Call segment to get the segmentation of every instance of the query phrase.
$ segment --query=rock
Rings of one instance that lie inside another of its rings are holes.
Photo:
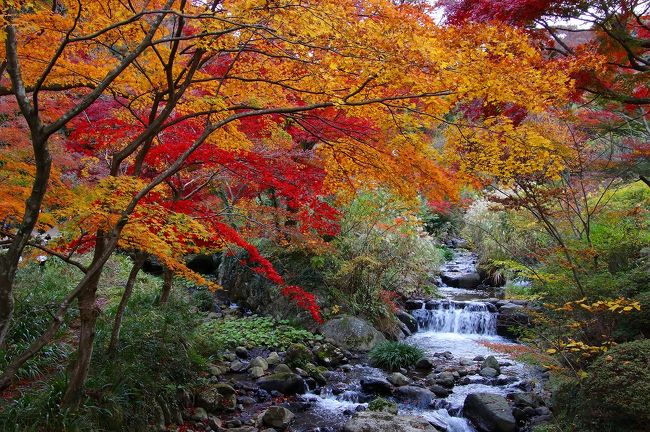
[[[292,373],[292,371],[290,367],[285,364],[281,363],[276,366],[274,370],[274,373]]]
[[[265,371],[268,369],[269,365],[267,361],[263,358],[259,356],[253,359],[249,364],[251,368],[255,367],[259,367],[263,370]]]
[[[291,373],[274,373],[274,374],[258,379],[257,383],[260,388],[268,392],[277,391],[285,395],[304,394],[306,390],[305,381],[298,375]]]
[[[261,377],[265,375],[265,371],[262,367],[256,366],[255,366],[251,368],[250,367],[249,374],[251,377],[256,379]]]
[[[413,333],[417,332],[418,328],[418,324],[416,319],[410,314],[404,311],[400,310],[398,310],[396,314],[396,316],[401,322],[405,324],[410,331],[412,333]]]
[[[516,421],[508,404],[506,399],[502,396],[496,394],[484,393],[471,393],[465,400],[463,409],[463,413],[480,432],[514,432],[516,429]]]
[[[420,417],[394,415],[386,412],[372,411],[357,412],[343,427],[343,432],[437,432],[437,429],[426,420]]]
[[[481,362],[485,360],[485,357],[480,355],[473,357],[473,361],[481,361]]]
[[[214,413],[222,411],[233,411],[237,404],[236,392],[230,385],[222,383],[218,383],[207,388],[198,393],[196,398],[196,402],[199,407],[204,408],[207,412]]]
[[[301,367],[308,363],[313,361],[313,355],[309,349],[303,344],[299,343],[295,343],[290,345],[285,354],[285,361],[287,365],[294,367]]]
[[[309,376],[309,377],[313,378],[318,385],[325,385],[327,382],[326,378],[323,375],[319,369],[319,368],[314,365],[310,363],[305,366],[306,373],[307,372]]]
[[[266,359],[267,364],[270,365],[276,365],[280,363],[281,363],[281,361],[280,357],[277,352],[271,352],[267,358]]]
[[[249,356],[248,351],[245,347],[243,347],[240,346],[235,348],[235,354],[240,358],[245,359]]]
[[[489,367],[487,367],[480,370],[479,375],[480,375],[487,378],[493,378],[498,376],[499,375],[498,371],[493,368]]]
[[[510,396],[515,406],[522,407],[526,407],[526,406],[530,407],[535,408],[541,405],[543,405],[543,401],[540,396],[535,393],[531,392],[526,392],[524,393],[514,393]]]
[[[416,362],[415,367],[416,369],[425,370],[429,370],[433,369],[434,365],[432,361],[430,359],[426,358],[422,358]]]
[[[395,389],[394,396],[400,401],[421,409],[429,407],[435,396],[430,390],[424,388],[413,386],[402,386]]]
[[[204,408],[198,407],[193,410],[192,417],[192,419],[198,421],[203,421],[208,419],[208,414],[207,412]]]
[[[344,352],[340,349],[331,344],[320,344],[314,348],[313,352],[316,358],[317,363],[321,365],[329,368],[333,368],[347,362],[348,360]]]
[[[393,389],[392,385],[386,380],[382,378],[374,378],[370,377],[368,378],[363,378],[360,383],[362,390],[367,393],[374,394],[389,395],[392,393]]]
[[[217,363],[215,364],[210,364],[208,367],[210,374],[214,376],[218,376],[222,375],[226,373],[230,370],[230,365],[226,363]]]
[[[523,306],[512,303],[503,304],[499,309],[499,313],[497,316],[497,333],[506,336],[512,336],[511,327],[530,327],[531,323],[530,317],[526,308]]]
[[[407,385],[411,382],[410,379],[401,373],[397,372],[390,374],[387,378],[388,381],[395,386],[400,387],[398,386],[403,386]]]
[[[466,358],[462,358],[459,360],[459,364],[462,366],[471,366],[475,363],[471,360]]]
[[[370,324],[366,321],[362,319],[347,315],[345,315],[331,320],[327,322],[322,326],[321,331],[324,336],[330,339],[339,346],[349,350],[358,351],[369,351],[377,344],[386,340],[386,338]]]
[[[262,424],[266,426],[271,427],[282,430],[286,429],[292,422],[294,420],[295,416],[291,411],[283,407],[277,406],[272,406],[267,409],[262,415]]]
[[[436,378],[436,384],[443,386],[443,387],[450,388],[454,386],[455,380],[453,373],[446,371],[445,372],[441,372]]]
[[[242,372],[249,368],[249,364],[238,360],[234,360],[230,365],[230,370],[233,372]]]
[[[441,278],[442,282],[451,287],[459,288],[474,289],[478,287],[481,282],[481,278],[478,272],[460,273],[462,272],[446,272],[441,274]]]
[[[497,371],[498,374],[500,374],[500,365],[498,361],[494,356],[490,355],[483,361],[481,365],[481,369],[487,368],[491,368]]]
[[[439,385],[434,385],[430,387],[430,389],[437,397],[442,398],[446,398],[451,392],[452,391]]]
[[[419,310],[424,308],[424,301],[422,300],[414,299],[410,299],[405,301],[405,309],[408,310]]]

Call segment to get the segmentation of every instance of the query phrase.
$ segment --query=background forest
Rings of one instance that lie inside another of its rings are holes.
[[[141,0],[3,0],[0,17],[0,430],[188,430],[188,416],[172,408],[219,381],[219,365],[241,348],[253,352],[281,352],[289,365],[319,382],[326,370],[310,369],[296,345],[309,346],[317,358],[326,323],[347,316],[362,318],[390,341],[403,339],[403,309],[407,300],[440,298],[438,273],[462,245],[477,254],[481,283],[496,288],[495,296],[532,305],[511,333],[526,349],[513,354],[519,361],[545,369],[552,416],[543,424],[516,427],[536,431],[643,431],[650,423],[650,226],[650,1],[461,0],[425,1]],[[410,368],[423,356],[399,344],[369,354],[374,363]],[[226,428],[205,416],[203,430]],[[219,392],[219,404],[233,395]]]

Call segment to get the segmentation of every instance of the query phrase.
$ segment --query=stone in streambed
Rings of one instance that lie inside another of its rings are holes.
[[[483,361],[481,365],[481,369],[490,368],[494,369],[497,373],[497,375],[501,373],[500,366],[499,362],[494,356],[490,355]]]
[[[281,430],[285,429],[294,421],[295,415],[289,410],[283,407],[277,406],[272,406],[267,409],[261,416],[261,421],[263,425]]]
[[[493,368],[489,367],[484,367],[486,368],[481,369],[479,373],[479,375],[480,375],[487,378],[494,378],[498,376],[499,372]]]
[[[403,386],[408,385],[411,381],[411,380],[401,373],[397,372],[390,374],[387,378],[388,381],[395,386],[400,387],[398,386]]]
[[[414,386],[403,386],[395,389],[394,396],[400,401],[421,409],[429,407],[435,396],[430,390]]]
[[[268,392],[277,391],[285,395],[304,394],[306,390],[306,387],[304,379],[293,373],[288,373],[276,373],[259,379],[257,383],[260,388]]]
[[[343,429],[344,432],[438,432],[438,430],[425,419],[420,417],[394,415],[386,412],[370,411],[365,411],[356,414],[346,423]]]
[[[516,422],[511,409],[506,399],[501,395],[486,393],[474,393],[467,396],[464,403],[463,412],[464,416],[469,419],[476,428],[481,432],[514,432],[516,429]]]
[[[360,383],[362,390],[367,393],[374,394],[388,395],[392,393],[393,387],[390,382],[385,379],[381,378],[373,378],[371,377],[362,379]]]

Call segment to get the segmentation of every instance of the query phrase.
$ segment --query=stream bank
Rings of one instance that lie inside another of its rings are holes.
[[[503,351],[516,352],[519,345],[504,334],[510,319],[521,314],[526,305],[497,299],[477,284],[476,255],[463,250],[456,250],[453,259],[443,267],[439,283],[442,299],[411,299],[405,302],[403,316],[412,316],[412,333],[403,342],[420,347],[426,355],[413,369],[392,373],[370,366],[364,353],[347,351],[327,342],[317,342],[308,347],[290,349],[285,352],[270,352],[240,349],[226,355],[226,361],[212,367],[213,381],[228,382],[227,388],[212,397],[222,413],[219,417],[208,414],[212,405],[201,401],[210,400],[210,396],[197,396],[198,405],[207,411],[199,413],[206,430],[233,430],[243,432],[288,430],[298,432],[357,432],[387,430],[401,431],[420,430],[459,432],[525,431],[535,424],[550,421],[550,413],[542,384],[548,373],[516,361]],[[361,348],[366,351],[385,338],[361,319],[343,317],[365,343]],[[390,404],[395,403],[398,414],[368,410],[369,403],[380,396]],[[335,327],[329,339],[341,339],[341,331]],[[279,416],[285,420],[268,420],[270,416]],[[508,318],[507,322],[499,317],[500,312]],[[302,356],[302,363],[296,361],[296,356]]]

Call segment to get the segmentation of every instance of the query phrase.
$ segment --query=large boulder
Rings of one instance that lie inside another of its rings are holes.
[[[471,289],[477,288],[481,283],[481,277],[478,272],[470,272],[466,273],[462,272],[446,272],[441,274],[441,278],[442,282],[451,287]]]
[[[386,338],[368,322],[359,318],[347,315],[343,315],[327,322],[322,326],[321,331],[324,336],[330,339],[339,346],[352,351],[369,351],[377,344],[386,340]]]
[[[511,330],[511,328],[525,327],[530,327],[531,323],[530,315],[528,309],[524,306],[509,302],[499,307],[499,312],[497,316],[497,334],[505,336],[515,336]]]
[[[514,432],[516,429],[516,422],[511,409],[506,399],[501,395],[486,393],[474,393],[467,396],[464,403],[463,412],[464,416],[469,419],[476,428],[481,432]]]
[[[412,333],[417,332],[418,328],[418,324],[416,319],[410,314],[402,310],[397,310],[396,316],[408,329]]]
[[[283,407],[277,406],[271,406],[263,413],[261,417],[261,421],[263,425],[277,429],[282,430],[286,429],[292,422],[294,420],[295,416],[291,411]]]
[[[422,409],[429,407],[435,396],[430,390],[423,388],[414,386],[410,386],[402,386],[395,389],[394,395],[399,401],[416,407]]]
[[[197,405],[208,412],[213,413],[224,411],[232,411],[235,409],[237,401],[236,392],[232,386],[224,383],[218,383],[204,389],[196,395]]]
[[[258,386],[265,391],[270,392],[274,390],[284,394],[284,395],[303,394],[305,393],[306,389],[305,381],[299,376],[293,373],[288,373],[275,373],[266,377],[260,378],[257,382]]]
[[[388,395],[392,393],[393,387],[388,380],[381,378],[368,377],[364,378],[360,381],[361,389],[365,392],[371,394],[375,394]]]
[[[438,430],[425,419],[420,417],[394,415],[386,412],[374,411],[365,411],[356,414],[344,425],[343,432],[438,432]]]

